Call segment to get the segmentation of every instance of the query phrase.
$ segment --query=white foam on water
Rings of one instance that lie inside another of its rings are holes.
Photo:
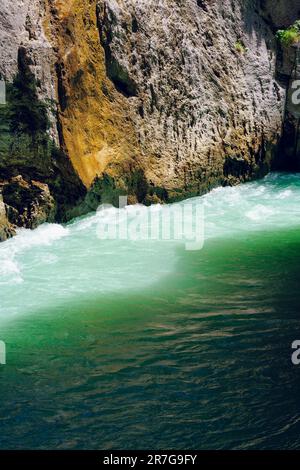
[[[36,230],[19,229],[16,236],[11,242],[15,241],[16,242],[14,247],[17,251],[21,251],[27,249],[38,246],[49,246],[54,242],[62,238],[67,236],[69,233],[69,229],[58,224],[47,224],[47,223],[40,226]]]
[[[73,221],[66,226],[55,224],[45,224],[34,230],[20,229],[16,237],[0,244],[0,319],[26,313],[33,313],[53,304],[75,298],[79,295],[100,295],[110,293],[137,291],[157,282],[175,270],[181,252],[185,249],[185,244],[181,241],[170,243],[164,241],[100,240],[96,233],[99,222],[111,221],[117,214],[120,220],[125,217],[134,222],[138,212],[141,224],[146,224],[151,211],[162,217],[166,216],[170,207],[159,205],[148,207],[138,205],[117,209],[109,206],[103,206],[95,213]],[[178,203],[174,207],[181,204],[203,205],[205,210],[205,239],[236,237],[246,233],[300,226],[300,176],[273,174],[261,181],[234,187],[218,188],[206,195]],[[184,223],[192,226],[196,222],[191,216]]]
[[[246,217],[253,221],[257,222],[266,221],[268,217],[272,216],[274,214],[274,210],[270,208],[263,205],[257,205],[251,210],[247,212],[246,213]]]
[[[18,260],[24,252],[29,251],[40,246],[51,246],[56,241],[68,235],[69,231],[68,229],[58,224],[45,224],[34,230],[19,229],[15,237],[0,244],[0,285],[13,285],[22,283],[24,280],[22,274],[22,264]]]
[[[277,199],[286,199],[291,197],[292,195],[293,194],[291,189],[286,189],[288,190],[285,190],[281,192],[277,195],[274,197]]]
[[[8,283],[18,284],[23,282],[23,279],[21,275],[21,271],[19,266],[18,264],[14,259],[10,258],[2,258],[0,264],[0,285]]]

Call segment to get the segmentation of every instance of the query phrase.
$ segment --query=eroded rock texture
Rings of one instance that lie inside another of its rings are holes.
[[[254,1],[172,1],[168,0],[132,1],[105,0],[98,3],[98,16],[101,42],[105,50],[107,73],[117,89],[131,104],[129,116],[134,125],[140,148],[140,156],[147,178],[151,185],[166,188],[171,197],[182,192],[198,193],[218,183],[236,183],[267,171],[274,147],[278,140],[281,130],[284,101],[284,91],[275,80],[276,59],[274,34],[256,10]]]
[[[47,38],[47,2],[40,0],[2,0],[0,15],[0,77],[6,81],[6,105],[0,105],[0,191],[6,207],[6,217],[11,224],[33,228],[44,221],[67,220],[69,211],[83,198],[85,190],[64,149],[64,144],[60,134],[60,124],[57,112],[56,55],[53,45]],[[9,187],[14,188],[7,207],[5,190]],[[49,199],[43,196],[48,192],[54,209],[49,210]],[[37,185],[44,188],[41,197],[37,196]],[[20,205],[20,195],[24,196],[23,206]],[[29,186],[25,192],[23,181]]]

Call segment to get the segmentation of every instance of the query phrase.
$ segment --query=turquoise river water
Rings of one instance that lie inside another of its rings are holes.
[[[0,367],[0,448],[17,449],[290,449],[300,448],[300,368],[291,363],[291,343],[300,337],[300,176],[291,174],[271,174],[263,180],[231,188],[219,188],[202,197],[192,199],[189,203],[204,206],[205,244],[201,251],[187,251],[181,241],[102,240],[96,235],[101,212],[76,220],[65,226],[46,224],[33,231],[21,230],[16,237],[0,245],[0,339],[7,344],[7,364]],[[119,209],[132,216],[132,208]]]

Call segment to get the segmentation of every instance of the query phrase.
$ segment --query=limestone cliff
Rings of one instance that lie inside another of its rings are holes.
[[[288,86],[278,63],[278,45],[274,36],[278,28],[287,26],[300,17],[299,0],[272,1],[261,0],[3,0],[0,18],[0,74],[7,83],[8,105],[0,107],[0,189],[6,217],[12,229],[16,226],[34,227],[42,221],[65,220],[76,214],[96,208],[101,201],[117,202],[118,193],[129,194],[131,202],[170,201],[202,193],[216,185],[234,184],[264,175],[279,158],[278,149],[283,153],[282,139],[287,90]],[[21,194],[26,190],[26,198],[14,198],[12,194]]]
[[[15,227],[22,226],[33,228],[46,221],[67,220],[70,211],[84,198],[85,189],[64,150],[64,144],[60,134],[60,124],[57,113],[56,54],[53,45],[47,40],[45,24],[46,2],[38,0],[3,0],[1,4],[0,21],[0,78],[6,82],[6,105],[0,104],[0,192],[6,215],[6,233],[14,233]],[[2,209],[2,227],[4,218]]]

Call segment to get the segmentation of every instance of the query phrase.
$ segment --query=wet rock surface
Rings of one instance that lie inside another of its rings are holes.
[[[45,222],[54,222],[55,218],[55,202],[50,193],[48,185],[33,180],[29,181],[25,181],[21,176],[17,176],[1,184],[2,199],[6,206],[6,215],[9,222],[15,226],[28,228],[32,229]]]

